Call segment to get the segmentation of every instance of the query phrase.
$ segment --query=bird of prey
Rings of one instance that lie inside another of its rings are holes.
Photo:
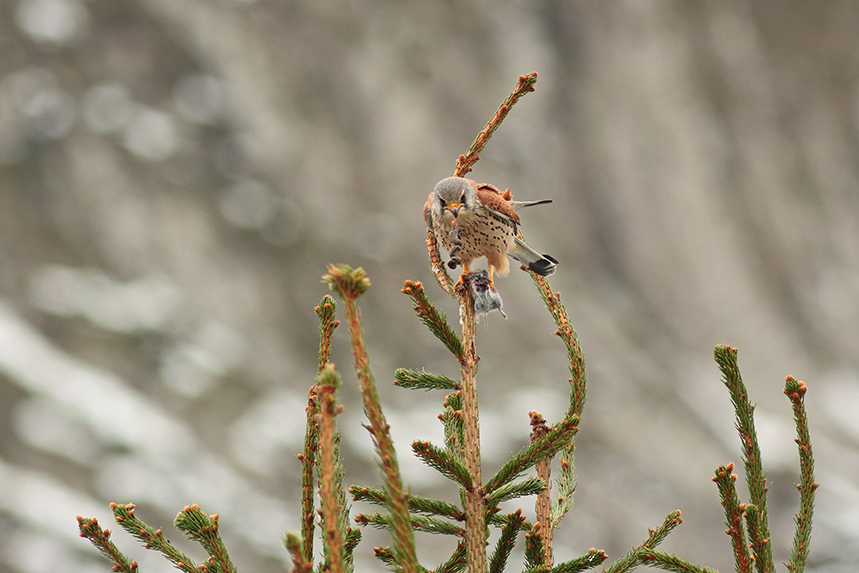
[[[476,183],[470,179],[458,177],[448,177],[438,182],[424,206],[424,219],[443,248],[462,264],[463,271],[460,280],[471,271],[472,262],[483,255],[488,259],[490,283],[493,284],[493,274],[506,275],[509,271],[508,255],[532,271],[543,276],[553,273],[558,262],[555,258],[538,252],[517,237],[517,228],[520,223],[520,217],[516,210],[522,207],[552,202],[550,200],[526,202],[512,201],[509,190],[502,192],[494,186],[486,183]]]

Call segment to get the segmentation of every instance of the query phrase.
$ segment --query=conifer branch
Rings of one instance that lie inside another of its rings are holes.
[[[206,573],[210,571],[220,573],[236,573],[236,569],[230,560],[228,553],[220,536],[218,523],[219,519],[219,514],[206,515],[197,504],[191,504],[179,512],[174,520],[174,525],[180,530],[186,533],[188,537],[200,543],[209,556],[209,560],[197,566],[200,573]]]
[[[361,531],[358,528],[346,527],[346,534],[344,544],[344,552],[349,563],[353,567],[354,555],[354,549],[356,548],[362,537]]]
[[[462,407],[461,390],[447,396],[444,402],[444,411],[438,416],[444,426],[445,444],[446,449],[459,460],[464,463],[464,451],[465,447],[464,428],[462,412]]]
[[[522,515],[520,509],[515,512],[507,515],[504,523],[501,527],[501,534],[498,539],[495,549],[490,559],[489,566],[489,573],[501,573],[506,567],[511,552],[515,544],[518,533],[523,527],[526,518]]]
[[[441,516],[464,521],[464,514],[461,508],[447,502],[419,496],[411,495],[409,501],[410,509],[415,512],[423,513],[428,515]]]
[[[525,536],[525,562],[526,570],[530,570],[546,572],[549,568],[545,563],[545,554],[543,538],[540,522],[535,522]]]
[[[819,485],[814,479],[814,462],[806,413],[804,405],[804,398],[807,388],[804,382],[798,381],[791,376],[787,376],[784,392],[791,401],[793,410],[797,433],[796,441],[799,451],[801,475],[801,483],[796,485],[800,492],[800,508],[795,517],[796,528],[790,561],[785,564],[791,573],[802,573],[806,564],[811,533],[815,492]]]
[[[492,525],[500,528],[507,523],[507,516],[500,513],[500,508],[496,507],[492,508],[487,507],[486,518],[487,525]],[[524,521],[522,527],[519,529],[525,530],[529,530],[532,528],[533,524],[523,516]]]
[[[431,516],[416,514],[411,514],[411,526],[416,530],[431,533],[459,536],[464,535],[464,530],[461,526],[446,520]],[[388,513],[383,514],[377,512],[370,514],[359,514],[355,516],[355,522],[363,526],[370,525],[380,529],[392,531],[396,525],[392,515]]]
[[[554,426],[550,430],[545,436],[539,438],[524,448],[504,464],[485,486],[485,490],[487,494],[517,478],[540,460],[546,457],[555,455],[574,436],[578,429],[576,425],[577,417],[570,419],[564,419]]]
[[[352,570],[351,560],[347,559],[344,547],[346,533],[348,526],[348,513],[343,486],[343,470],[339,448],[340,436],[336,423],[336,417],[345,408],[337,403],[335,394],[340,385],[340,375],[336,371],[333,364],[327,363],[317,379],[317,398],[319,410],[319,467],[320,499],[326,568],[333,573],[347,573]]]
[[[743,526],[743,514],[747,511],[747,506],[739,502],[735,484],[738,477],[734,472],[734,463],[730,463],[725,466],[720,466],[715,470],[715,475],[712,479],[717,485],[722,505],[724,509],[726,518],[726,526],[725,533],[731,537],[736,569],[737,573],[749,573],[751,569],[751,562]],[[750,514],[757,514],[754,507],[750,505]]]
[[[297,455],[302,467],[301,524],[301,540],[302,562],[313,563],[314,530],[315,499],[314,490],[314,470],[316,462],[316,456],[318,445],[318,427],[316,417],[318,413],[317,400],[317,387],[315,383],[309,391],[306,409],[306,422],[304,452]],[[322,373],[320,368],[318,375]]]
[[[551,464],[554,454],[537,460],[535,466],[536,476],[545,483],[544,489],[538,493],[535,505],[536,519],[540,523],[544,549],[544,565],[551,567],[553,563],[553,552],[552,548],[553,536],[553,528],[551,494],[550,488],[551,480]],[[548,435],[549,429],[543,416],[535,411],[530,411],[529,414],[532,431],[530,438],[532,443]]]
[[[759,535],[761,514],[755,506],[751,504],[746,504],[743,514],[746,524],[747,537],[751,544],[751,540],[755,538],[756,535]],[[752,556],[750,560],[754,561],[754,556]]]
[[[576,573],[593,568],[602,563],[609,557],[603,550],[598,550],[594,548],[590,548],[586,554],[571,560],[554,566],[550,573]]]
[[[113,571],[118,571],[122,573],[137,573],[138,567],[137,562],[126,557],[110,539],[111,531],[108,529],[103,529],[99,523],[97,518],[85,518],[79,515],[76,518],[78,522],[79,532],[80,537],[86,538],[109,560],[113,563]]]
[[[387,506],[386,493],[384,490],[362,486],[353,485],[349,487],[348,491],[353,497],[353,501],[359,501],[368,502],[376,505]]]
[[[384,547],[374,547],[374,553],[375,557],[381,561],[393,570],[396,570],[397,562],[392,550],[390,546]]]
[[[571,386],[570,405],[567,416],[574,414],[580,418],[582,413],[586,397],[587,381],[585,359],[575,329],[570,320],[561,298],[560,292],[553,292],[548,279],[533,272],[529,271],[540,295],[558,327],[554,334],[560,337],[565,344],[570,365],[571,378],[568,380]],[[519,234],[521,238],[521,230]]]
[[[575,437],[573,437],[560,452],[559,475],[557,479],[557,498],[553,504],[551,513],[553,524],[555,528],[560,524],[564,517],[572,508],[574,504],[574,494],[577,484],[575,477],[574,459]]]
[[[526,573],[576,573],[593,568],[605,561],[608,557],[604,551],[591,548],[586,554],[577,558],[556,565],[549,569],[545,567],[538,567],[526,570]]]
[[[408,496],[403,485],[393,443],[381,407],[364,340],[360,311],[357,304],[358,297],[369,288],[370,284],[363,269],[352,269],[346,265],[331,265],[323,279],[344,300],[353,355],[365,413],[370,423],[369,429],[375,445],[388,494],[388,506],[395,524],[392,533],[394,552],[398,566],[405,573],[417,573],[419,569],[407,501]]]
[[[448,559],[448,560],[438,566],[434,571],[434,573],[459,573],[464,570],[467,563],[466,556],[466,549],[464,541],[460,541],[452,554]]]
[[[606,571],[606,573],[621,573],[632,570],[645,561],[645,557],[675,528],[682,522],[681,514],[680,510],[676,510],[668,514],[661,526],[656,529],[651,529],[648,538],[638,546],[616,561]]]
[[[463,360],[464,350],[462,342],[447,321],[444,313],[431,304],[420,282],[407,280],[401,292],[411,297],[415,304],[414,310],[420,319],[429,329],[459,361]]]
[[[335,319],[336,311],[336,302],[331,296],[326,294],[322,299],[319,305],[315,307],[315,311],[320,320],[320,343],[319,348],[317,374],[321,373],[324,366],[330,361],[331,347],[331,339],[334,329],[340,325],[340,321]]]
[[[719,345],[714,348],[714,357],[722,373],[724,382],[729,391],[736,415],[736,426],[741,440],[746,479],[749,492],[749,504],[759,513],[757,530],[749,530],[750,543],[756,569],[760,573],[770,573],[774,571],[767,516],[766,495],[768,489],[766,485],[766,476],[762,468],[761,455],[754,424],[754,406],[750,403],[747,390],[742,380],[737,361],[737,349],[726,345]]]
[[[412,449],[416,456],[429,466],[438,471],[446,477],[456,482],[462,487],[467,490],[471,490],[473,486],[471,476],[467,468],[447,450],[437,447],[426,441],[414,441],[412,444]]]
[[[191,558],[181,552],[164,538],[161,528],[156,530],[146,524],[135,516],[135,507],[133,503],[121,504],[111,503],[110,507],[113,512],[115,520],[124,530],[144,544],[144,548],[159,551],[181,571],[200,573],[203,564],[198,566]],[[200,508],[195,505],[187,508],[189,512],[193,506],[198,512]]]
[[[293,566],[291,573],[312,573],[313,568],[313,564],[305,558],[303,542],[301,538],[296,534],[291,532],[287,532],[284,537],[284,545],[290,554]]]
[[[318,442],[317,407],[317,387],[315,383],[309,390],[306,412],[306,425],[304,451],[296,456],[302,465],[301,528],[301,543],[302,559],[295,563],[297,568],[309,562],[312,569],[314,537],[314,471]],[[336,318],[336,303],[330,295],[325,295],[318,306],[314,309],[320,320],[320,339],[318,355],[317,376],[319,376],[330,359],[331,349],[331,338],[334,330],[340,323]],[[290,534],[284,538],[285,544]]]
[[[356,302],[358,298],[366,292],[371,285],[369,278],[367,278],[366,273],[362,268],[353,269],[349,266],[345,264],[330,264],[327,269],[328,272],[322,276],[322,282],[328,284],[329,288],[337,294],[344,302],[349,301]],[[357,350],[353,346],[353,353]],[[353,328],[352,322],[349,327]],[[359,322],[356,326],[361,326]]]
[[[677,573],[718,573],[718,571],[702,565],[698,565],[687,561],[680,558],[675,555],[659,551],[645,550],[642,555],[642,560],[645,565]]]
[[[521,497],[533,495],[537,495],[546,491],[547,487],[545,480],[540,477],[532,476],[521,481],[505,484],[490,492],[485,497],[487,508],[491,508],[505,501]]]
[[[568,381],[570,385],[570,402],[565,419],[575,419],[577,424],[582,414],[586,397],[587,383],[585,359],[574,327],[561,300],[560,292],[553,292],[548,278],[529,271],[532,279],[546,307],[552,316],[557,326],[554,334],[560,337],[566,346],[571,376]],[[549,501],[550,492],[547,491],[543,500],[538,500],[538,519],[543,521],[546,548],[547,564],[551,564],[553,531],[573,505],[573,493],[575,489],[574,454],[574,432],[563,444],[564,454],[561,461],[561,474],[558,480],[558,497],[554,505]],[[548,479],[551,457],[538,467],[538,473],[545,472]],[[521,230],[517,233],[522,236]]]
[[[426,390],[437,389],[450,391],[451,390],[458,390],[460,386],[459,382],[445,376],[432,374],[422,370],[419,372],[412,370],[401,368],[395,371],[395,378],[394,385],[409,389],[422,389]]]
[[[442,501],[409,494],[408,502],[410,510],[414,512],[420,512],[428,514],[447,517],[459,520],[463,520],[463,514],[462,509],[452,504]],[[364,501],[378,505],[384,506],[386,504],[385,499],[385,491],[368,487],[350,486],[349,493],[353,495],[353,501]]]

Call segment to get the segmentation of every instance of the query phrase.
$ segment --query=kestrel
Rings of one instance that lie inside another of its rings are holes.
[[[482,183],[478,184],[469,179],[458,177],[449,177],[437,183],[424,207],[424,218],[443,248],[462,262],[463,276],[470,272],[472,262],[484,255],[488,260],[490,285],[493,281],[493,272],[503,276],[509,272],[508,255],[539,275],[545,276],[554,272],[557,260],[534,249],[517,237],[517,227],[521,221],[516,209],[521,207],[552,202],[546,201],[522,202],[512,201],[509,190],[503,193],[493,185]]]

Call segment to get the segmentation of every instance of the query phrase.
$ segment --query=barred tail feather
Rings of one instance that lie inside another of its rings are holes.
[[[553,200],[549,199],[548,200],[526,201],[518,201],[512,200],[508,203],[517,211],[521,208],[540,205],[549,204],[553,203]]]
[[[512,247],[507,252],[507,254],[525,266],[530,270],[542,276],[546,276],[553,273],[558,262],[554,257],[540,253],[528,245],[520,239],[516,238]]]

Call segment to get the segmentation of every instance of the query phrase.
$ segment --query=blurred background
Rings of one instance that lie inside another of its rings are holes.
[[[328,290],[318,279],[331,261],[363,266],[374,284],[361,300],[371,360],[411,490],[455,501],[454,488],[411,459],[407,445],[416,438],[440,441],[441,396],[390,387],[397,366],[457,376],[457,363],[414,317],[408,298],[398,292],[405,279],[419,280],[455,323],[457,307],[434,282],[427,261],[421,206],[524,72],[538,71],[537,91],[520,101],[490,143],[470,176],[512,190],[518,199],[553,199],[554,204],[522,213],[528,242],[561,261],[551,285],[560,290],[586,353],[590,390],[578,438],[576,506],[556,533],[557,562],[596,546],[617,559],[678,507],[686,521],[661,547],[725,572],[734,569],[712,472],[720,464],[741,461],[730,402],[711,354],[715,344],[734,344],[753,402],[770,488],[770,518],[776,562],[788,560],[799,470],[790,405],[781,392],[786,374],[804,379],[819,483],[809,571],[854,571],[859,550],[859,4],[845,0],[816,2],[536,1],[406,3],[380,0],[0,0],[0,572],[105,571],[108,565],[77,532],[77,513],[112,522],[108,502],[135,502],[138,516],[181,543],[171,521],[182,506],[195,502],[221,516],[222,532],[240,571],[273,572],[288,568],[280,534],[297,527],[306,390],[314,380],[319,326],[313,308]],[[527,275],[516,270],[498,283],[509,319],[493,314],[478,336],[484,477],[527,442],[529,409],[557,421],[567,404],[565,351]],[[345,327],[335,333],[334,361],[344,375],[342,428],[348,483],[380,484],[362,417]],[[118,530],[114,540],[147,571],[168,571],[169,565]],[[451,540],[418,534],[421,559],[433,567],[454,547]],[[381,570],[370,549],[388,540],[369,530],[357,553],[357,571]],[[180,545],[200,560],[199,547]]]

